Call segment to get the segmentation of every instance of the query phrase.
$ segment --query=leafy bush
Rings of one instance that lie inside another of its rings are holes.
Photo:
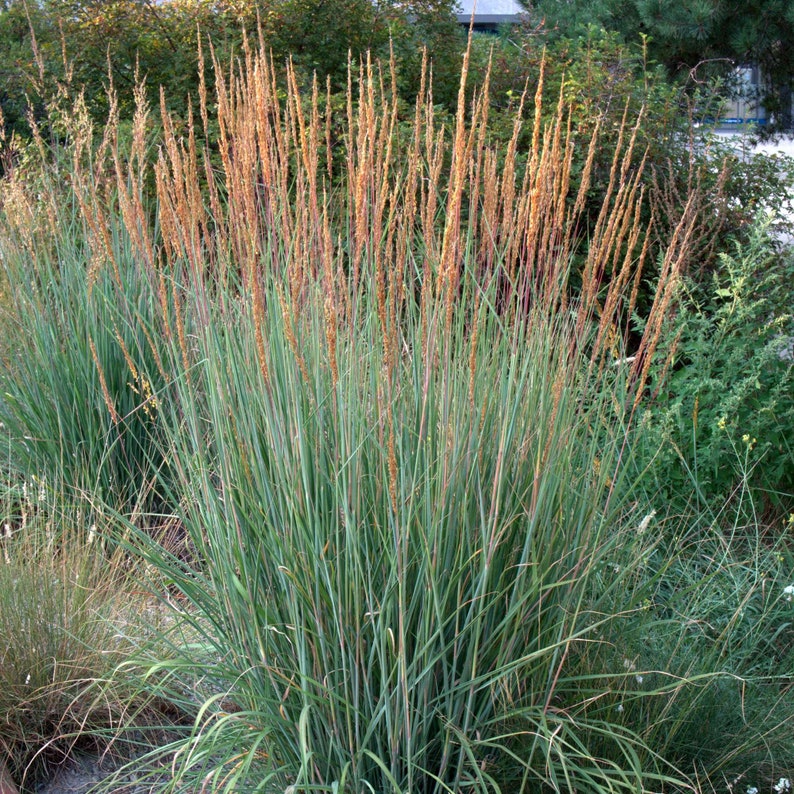
[[[794,712],[785,695],[792,682],[790,673],[794,651],[791,596],[794,559],[784,531],[779,541],[772,541],[751,525],[738,525],[741,511],[734,504],[725,510],[736,524],[733,536],[706,524],[706,516],[693,510],[684,516],[637,512],[631,528],[643,550],[643,559],[626,582],[629,591],[617,589],[610,612],[626,616],[605,627],[603,643],[587,646],[587,667],[613,671],[613,676],[603,678],[603,689],[615,693],[591,705],[591,709],[619,710],[622,725],[640,734],[646,744],[681,770],[693,770],[699,779],[713,781],[735,775],[755,776],[756,785],[776,775],[789,775],[794,765],[789,739]],[[615,568],[632,559],[612,559],[602,574],[607,580],[615,576]],[[665,504],[656,494],[655,503]]]
[[[75,0],[69,2],[3,3],[0,9],[0,114],[14,133],[29,138],[31,131],[26,122],[29,102],[40,126],[48,122],[47,105],[65,88],[73,99],[83,91],[92,120],[102,123],[109,109],[107,86],[113,84],[123,120],[131,120],[135,110],[135,93],[143,79],[150,102],[157,108],[161,89],[169,112],[186,122],[189,102],[198,96],[201,79],[214,80],[212,70],[200,75],[197,41],[199,37],[229,69],[244,50],[245,31],[262,34],[278,65],[290,60],[310,80],[315,71],[322,86],[330,79],[334,91],[345,90],[349,56],[355,65],[369,53],[388,61],[391,43],[400,65],[399,89],[408,99],[415,97],[424,48],[435,65],[437,99],[454,108],[465,36],[454,15],[455,4],[450,0],[415,0],[383,3],[304,0],[264,0],[224,3],[167,1],[154,4],[128,0],[98,5]]]
[[[790,249],[780,250],[769,235],[770,220],[755,224],[746,243],[736,243],[733,251],[720,254],[719,267],[704,284],[685,279],[678,310],[659,349],[654,396],[646,420],[652,451],[659,436],[665,441],[653,464],[654,477],[665,499],[678,506],[691,500],[715,514],[730,496],[740,496],[745,509],[763,511],[768,506],[780,514],[790,510],[794,493],[794,364],[791,353],[794,324],[790,302],[790,285],[794,276],[794,255]],[[745,498],[744,489],[751,488],[752,499]]]

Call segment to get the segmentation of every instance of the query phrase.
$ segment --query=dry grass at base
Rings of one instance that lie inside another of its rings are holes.
[[[155,609],[122,551],[110,552],[93,526],[86,531],[55,531],[42,515],[30,514],[23,523],[6,520],[4,536],[0,542],[0,758],[6,758],[3,782],[9,794],[15,782],[25,790],[49,778],[76,753],[108,752],[125,754],[123,742],[115,742],[121,729],[139,722],[144,725],[156,711],[159,725],[167,721],[163,703],[137,701],[130,686],[112,676],[117,667],[153,633],[163,631],[163,610]]]

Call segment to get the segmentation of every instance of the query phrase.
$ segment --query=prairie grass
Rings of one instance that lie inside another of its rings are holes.
[[[110,140],[106,138],[97,151],[81,103],[60,122],[69,130],[70,149],[47,163],[49,148],[39,133],[36,139],[39,149],[29,152],[29,167],[16,168],[3,186],[3,272],[6,291],[2,320],[4,376],[0,420],[11,432],[7,433],[7,466],[20,481],[44,473],[52,487],[57,483],[67,503],[82,500],[84,508],[151,511],[157,508],[156,475],[163,463],[155,437],[156,392],[162,380],[157,367],[155,348],[142,346],[145,327],[134,318],[147,312],[147,284],[132,240],[108,223],[102,208],[108,189],[103,173]],[[137,363],[129,352],[148,350],[150,355]]]
[[[182,703],[192,690],[201,706],[191,734],[175,745],[174,778],[162,790],[391,792],[696,790],[691,725],[719,701],[725,681],[784,688],[792,648],[783,587],[785,550],[747,549],[704,535],[679,549],[673,531],[648,531],[653,503],[632,450],[649,373],[696,236],[698,194],[687,196],[670,239],[657,240],[634,141],[642,118],[623,120],[599,212],[585,214],[600,133],[577,140],[564,104],[544,123],[542,79],[517,107],[514,138],[504,150],[489,145],[487,84],[468,91],[464,58],[457,117],[449,131],[436,123],[429,76],[410,112],[397,100],[394,71],[369,62],[352,71],[342,115],[320,85],[301,86],[290,69],[281,80],[260,41],[228,72],[215,62],[216,95],[200,92],[195,119],[182,129],[167,114],[153,172],[149,172],[145,106],[139,107],[129,148],[123,148],[113,114],[98,144],[78,106],[63,188],[56,170],[18,169],[4,183],[0,245],[20,328],[33,333],[30,370],[19,355],[4,377],[3,415],[20,468],[38,464],[107,509],[127,514],[127,547],[140,553],[191,637],[141,674],[142,691]],[[152,504],[169,513],[189,540],[189,560],[136,529],[153,523]],[[792,716],[769,709],[752,749],[783,734]],[[90,409],[90,428],[67,427],[80,393]],[[526,105],[534,114],[528,152],[517,151]],[[772,631],[775,661],[759,669],[754,660]],[[49,180],[52,190],[36,205],[34,179]],[[649,303],[637,302],[644,279],[655,284]],[[745,587],[746,600],[725,595],[729,584]],[[91,440],[97,443],[76,466],[73,455]],[[751,633],[743,620],[750,602],[757,620]],[[742,697],[729,707],[741,723]],[[729,763],[715,748],[714,770]]]
[[[84,523],[85,515],[63,515],[44,479],[4,488],[2,496],[2,537],[0,547],[0,759],[7,768],[7,782],[13,778],[25,792],[48,777],[74,752],[105,750],[116,740],[120,726],[136,722],[146,710],[144,702],[135,700],[133,688],[120,682],[108,684],[116,667],[128,656],[132,645],[125,637],[123,624],[134,624],[143,605],[131,580],[128,566],[120,556],[106,553],[103,530]]]

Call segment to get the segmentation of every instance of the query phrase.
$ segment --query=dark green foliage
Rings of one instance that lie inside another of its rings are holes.
[[[48,50],[54,45],[56,31],[39,7],[33,4],[27,7],[21,2],[0,2],[0,110],[4,118],[7,133],[25,133],[27,129],[25,118],[29,108],[39,117],[43,110],[41,77],[36,66],[33,43],[34,35],[40,50]],[[57,65],[53,65],[58,74]]]
[[[791,127],[791,90],[794,77],[794,5],[786,0],[696,0],[676,3],[665,0],[576,0],[571,3],[561,3],[550,0],[526,0],[534,18],[543,20],[546,26],[568,36],[580,36],[591,23],[620,33],[626,43],[635,41],[641,36],[646,37],[651,57],[665,65],[672,76],[686,79],[696,66],[699,80],[712,74],[727,74],[735,64],[754,63],[762,68],[765,81],[763,88],[764,104],[776,114],[776,123],[783,128]]]
[[[398,87],[401,95],[410,101],[414,100],[419,89],[421,78],[421,68],[425,50],[432,67],[434,100],[452,111],[456,104],[462,58],[466,45],[465,31],[458,23],[453,13],[455,4],[446,0],[420,0],[409,4],[409,13],[391,14],[390,33],[398,66]]]
[[[786,693],[794,660],[794,629],[791,621],[792,605],[787,592],[793,558],[785,543],[775,543],[761,536],[753,526],[741,526],[729,535],[706,525],[708,513],[695,510],[681,517],[665,518],[652,512],[634,521],[639,543],[650,534],[662,540],[648,548],[628,592],[618,592],[613,608],[627,617],[606,630],[604,645],[587,649],[586,663],[615,673],[604,680],[603,689],[613,688],[615,697],[597,706],[604,710],[620,708],[623,726],[640,732],[649,745],[681,769],[703,769],[713,776],[744,771],[755,777],[771,762],[784,769],[794,761],[786,725],[794,719]],[[604,571],[605,584],[618,576],[612,567]],[[762,725],[778,722],[779,729],[765,735]],[[727,510],[723,522],[737,521],[738,513]],[[691,680],[691,687],[676,687],[676,680]],[[666,504],[657,493],[653,503]]]
[[[370,51],[381,52],[388,41],[389,34],[385,19],[371,0],[354,0],[350,2],[315,0],[266,0],[241,6],[239,21],[252,30],[260,25],[262,33],[276,60],[282,62],[290,59],[310,76],[315,72],[323,84],[327,76],[336,90],[346,85],[349,57],[356,63]]]
[[[401,93],[412,99],[418,87],[424,49],[433,62],[437,100],[452,106],[456,100],[458,76],[465,36],[455,19],[452,0],[416,0],[410,3],[373,3],[368,0],[320,2],[316,0],[263,0],[219,6],[206,0],[173,0],[159,4],[142,0],[42,0],[25,4],[20,0],[0,2],[0,104],[8,129],[23,135],[30,134],[24,119],[30,104],[42,119],[45,107],[64,89],[73,96],[83,90],[93,120],[102,122],[108,111],[107,89],[111,83],[116,91],[122,119],[130,117],[134,107],[134,91],[137,81],[143,78],[151,105],[158,108],[162,89],[168,111],[186,120],[189,96],[196,105],[199,86],[197,37],[210,46],[226,68],[243,53],[245,34],[261,33],[278,64],[290,60],[309,77],[315,72],[323,86],[328,77],[335,91],[346,87],[349,58],[354,66],[369,53],[387,62],[391,48],[399,64]],[[211,86],[213,74],[205,74]]]

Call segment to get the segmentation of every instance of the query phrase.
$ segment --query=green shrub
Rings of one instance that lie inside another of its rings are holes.
[[[770,236],[770,221],[756,223],[746,243],[736,243],[733,251],[721,253],[718,268],[704,284],[688,279],[683,283],[679,308],[668,328],[665,342],[660,345],[653,399],[649,402],[646,424],[652,451],[660,438],[664,441],[651,469],[664,500],[679,507],[690,502],[717,515],[725,501],[738,496],[745,510],[763,513],[768,507],[779,515],[791,510],[794,491],[794,364],[791,353],[794,324],[790,302],[790,285],[794,276],[794,255],[790,249],[780,249]]]
[[[643,559],[626,582],[629,592],[617,591],[610,612],[626,616],[606,627],[601,644],[588,645],[588,669],[613,670],[613,676],[603,678],[603,688],[616,694],[592,705],[596,709],[620,709],[621,724],[641,735],[646,744],[678,768],[710,781],[744,773],[759,785],[776,774],[789,775],[794,765],[789,739],[794,712],[784,693],[790,685],[794,644],[791,592],[794,557],[785,535],[773,543],[756,526],[742,525],[729,537],[718,527],[703,525],[703,515],[693,511],[684,517],[659,515],[652,511],[636,516],[631,530],[645,539]],[[604,578],[614,577],[618,557],[604,570]],[[736,521],[739,511],[731,505],[725,511]],[[649,533],[658,541],[648,543]],[[638,607],[627,613],[626,605]],[[655,503],[665,504],[656,494]]]

